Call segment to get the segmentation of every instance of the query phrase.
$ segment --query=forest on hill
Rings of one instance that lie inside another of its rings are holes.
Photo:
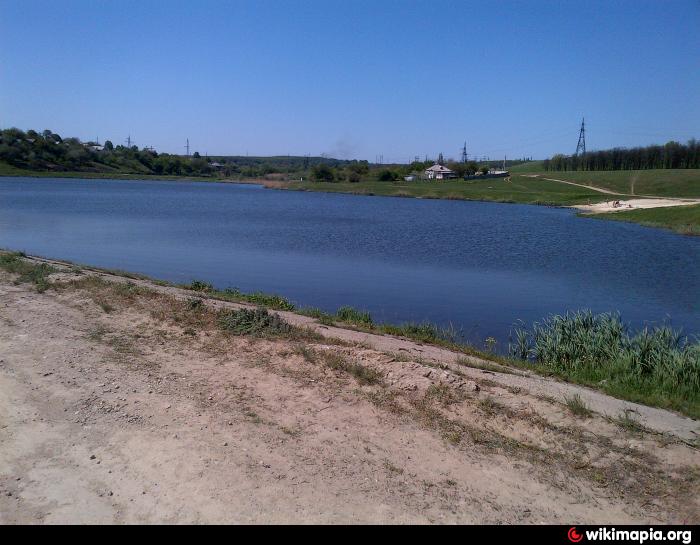
[[[543,169],[549,171],[590,171],[623,170],[674,169],[693,169],[700,168],[700,145],[697,140],[691,139],[685,145],[672,140],[664,145],[652,145],[643,147],[625,148],[615,148],[607,150],[594,151],[579,155],[568,156],[559,154],[543,161]]]

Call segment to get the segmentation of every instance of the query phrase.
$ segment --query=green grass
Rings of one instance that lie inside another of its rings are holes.
[[[320,355],[325,365],[332,369],[349,374],[355,378],[357,382],[363,385],[381,385],[383,382],[383,374],[373,368],[349,361],[343,355],[333,352],[326,351],[321,353]]]
[[[585,204],[609,200],[610,197],[589,189],[529,177],[517,174],[505,179],[432,181],[404,182],[389,182],[367,181],[356,183],[348,183],[290,182],[284,185],[286,189],[371,195],[458,200],[473,200],[530,204],[563,205]]]
[[[25,254],[18,252],[0,253],[0,269],[18,275],[15,283],[32,283],[36,288],[39,293],[43,293],[49,287],[48,276],[56,270],[46,263],[34,263],[25,259]]]
[[[341,306],[336,313],[336,318],[340,321],[351,324],[369,327],[371,328],[373,324],[372,318],[369,312],[361,311],[349,306]]]
[[[349,193],[353,194],[457,200],[471,200],[561,206],[570,206],[608,201],[616,197],[590,189],[544,179],[548,178],[588,185],[616,192],[623,198],[628,194],[667,197],[700,198],[700,169],[664,169],[635,171],[543,172],[541,162],[535,161],[513,167],[511,177],[506,179],[395,182],[364,181],[359,183],[288,182],[284,188],[294,190]],[[700,234],[700,222],[698,209],[693,207],[671,207],[662,212],[654,212],[654,209],[593,215],[598,218],[634,222],[657,228],[667,228],[685,234]]]
[[[586,214],[582,216],[602,219],[637,223],[639,224],[651,227],[670,229],[682,234],[695,235],[700,236],[700,204],[698,205],[667,207],[648,209],[629,210],[609,213],[597,214]]]
[[[294,311],[296,307],[294,304],[284,297],[276,294],[267,294],[259,291],[247,294],[242,292],[236,288],[229,288],[223,291],[224,297],[228,297],[233,299],[252,303],[258,305],[285,311]]]
[[[296,307],[293,303],[284,297],[274,294],[269,294],[261,292],[245,293],[236,288],[228,288],[224,290],[218,290],[210,283],[198,280],[194,280],[189,284],[181,285],[180,287],[204,294],[211,298],[234,302],[245,302],[278,310],[289,311],[294,311]]]
[[[538,162],[524,163],[520,168],[514,167],[509,181],[505,179],[398,182],[365,181],[357,183],[288,182],[285,188],[312,191],[339,192],[356,194],[448,199],[478,200],[532,204],[571,205],[610,200],[610,196],[592,190],[545,180],[549,178],[577,183],[614,191],[623,195],[700,198],[700,169],[665,169],[633,171],[555,172],[543,172]],[[532,179],[531,174],[538,174]]]
[[[542,370],[548,370],[556,375],[575,382],[591,385],[618,397],[677,410],[696,418],[700,416],[700,342],[686,337],[666,326],[647,328],[636,334],[631,334],[618,315],[610,314],[594,315],[587,310],[561,316],[556,315],[533,325],[531,329],[516,328],[510,348],[512,356]]]
[[[584,418],[589,418],[593,414],[591,410],[578,393],[573,395],[564,397],[564,402],[567,407],[571,413],[575,415]]]
[[[700,198],[700,169],[653,169],[651,170],[595,171],[585,172],[571,172],[541,171],[536,173],[543,177],[569,181],[606,189],[620,193],[639,196],[679,197],[694,198]]]
[[[512,166],[508,168],[509,172],[516,174],[521,173],[530,173],[541,172],[544,170],[543,165],[543,161],[529,161]]]

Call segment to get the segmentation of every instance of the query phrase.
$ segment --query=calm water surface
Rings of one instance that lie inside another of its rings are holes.
[[[203,279],[217,286],[281,293],[302,306],[316,306],[331,312],[345,304],[369,310],[377,321],[429,321],[456,326],[474,343],[493,335],[504,347],[514,321],[532,322],[552,313],[587,307],[597,312],[618,311],[635,327],[667,321],[691,334],[700,334],[700,239],[629,224],[577,218],[572,210],[509,204],[390,198],[266,190],[258,186],[185,182],[0,178],[0,247],[99,266],[134,271],[177,282]]]

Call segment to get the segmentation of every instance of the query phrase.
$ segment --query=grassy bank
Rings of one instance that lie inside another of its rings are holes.
[[[72,171],[37,171],[17,168],[6,163],[0,162],[0,177],[24,177],[47,178],[69,178],[92,179],[113,179],[136,180],[179,180],[186,181],[190,180],[199,181],[223,181],[219,178],[215,177],[180,176],[168,175],[156,175],[121,172],[116,170],[112,172]]]
[[[587,214],[586,217],[591,217],[601,219],[618,221],[631,222],[651,227],[669,229],[682,234],[700,236],[700,205],[667,207],[648,209],[644,209],[621,211],[612,213],[594,214]]]
[[[459,353],[484,359],[479,363],[466,358],[460,360],[464,365],[508,373],[508,367],[522,369],[592,387],[619,398],[678,411],[695,418],[700,418],[700,342],[688,339],[667,327],[656,327],[632,336],[618,317],[606,315],[596,316],[583,312],[564,317],[553,316],[529,329],[516,329],[508,358],[491,353],[488,338],[483,350],[464,343],[455,330],[428,323],[409,323],[399,324],[375,323],[369,313],[344,305],[335,314],[309,308],[300,308],[282,296],[259,292],[247,294],[236,289],[218,290],[206,282],[196,281],[179,287],[191,291],[194,297],[186,304],[194,310],[202,303],[197,297],[252,304],[265,309],[288,311],[315,318],[322,324],[358,330],[374,334],[399,336],[422,343],[437,345]],[[0,252],[0,269],[16,274],[16,283],[33,283],[39,293],[51,288],[49,277],[58,268],[47,264],[29,260],[22,253]],[[266,314],[235,313],[221,318],[219,325],[233,331],[274,327],[284,327]],[[86,267],[84,272],[101,271],[129,278],[148,280],[158,285],[173,286],[167,282],[150,279],[142,275]],[[110,301],[103,301],[104,308],[110,308]],[[72,264],[74,270],[81,268]]]
[[[620,199],[628,194],[683,198],[700,198],[700,170],[690,169],[667,170],[579,172],[542,172],[539,162],[531,162],[514,168],[510,178],[504,179],[470,180],[455,180],[435,182],[389,182],[367,181],[355,183],[288,182],[282,185],[285,189],[419,198],[486,201],[561,206],[569,206],[604,202],[616,197],[589,189],[544,179],[549,178],[587,185],[620,193]],[[653,227],[670,229],[683,234],[698,234],[700,230],[700,220],[695,207],[670,207],[661,209],[636,210],[611,214],[595,214],[596,218],[633,222]]]
[[[573,182],[609,190],[626,195],[689,198],[700,198],[700,169],[654,169],[650,170],[637,170],[568,172],[546,171],[533,172],[543,177]]]
[[[601,202],[611,198],[592,190],[514,174],[509,179],[463,180],[456,180],[433,182],[424,181],[412,182],[391,182],[365,181],[357,183],[287,182],[283,187],[287,189],[313,191],[346,193],[364,195],[375,195],[419,198],[485,201],[563,206]]]

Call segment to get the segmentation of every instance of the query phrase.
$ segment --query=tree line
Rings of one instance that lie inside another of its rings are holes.
[[[363,173],[368,166],[367,161],[349,161],[324,157],[276,156],[270,157],[220,156],[202,157],[197,151],[191,156],[159,153],[151,148],[140,149],[136,146],[115,145],[109,139],[99,146],[96,142],[82,142],[79,138],[68,137],[64,138],[50,130],[39,132],[32,130],[24,131],[17,128],[0,130],[0,161],[22,169],[37,171],[63,171],[141,174],[182,176],[229,177],[262,177],[272,174],[301,177],[320,165],[324,165],[339,172],[350,171]]]
[[[101,147],[94,142],[82,142],[76,138],[64,138],[50,130],[45,130],[40,133],[33,130],[23,131],[16,128],[0,130],[0,160],[19,168],[40,171],[66,171],[149,174],[188,175],[206,176],[211,174],[213,169],[208,162],[197,155],[191,158],[167,154],[160,154],[150,149],[140,149],[136,146],[115,145],[107,139]]]
[[[672,169],[700,168],[700,145],[697,140],[692,139],[685,144],[671,141],[663,145],[654,145],[642,147],[626,148],[616,148],[605,150],[588,152],[584,155],[570,156],[559,154],[543,162],[544,169],[550,171],[590,171],[623,170]]]

